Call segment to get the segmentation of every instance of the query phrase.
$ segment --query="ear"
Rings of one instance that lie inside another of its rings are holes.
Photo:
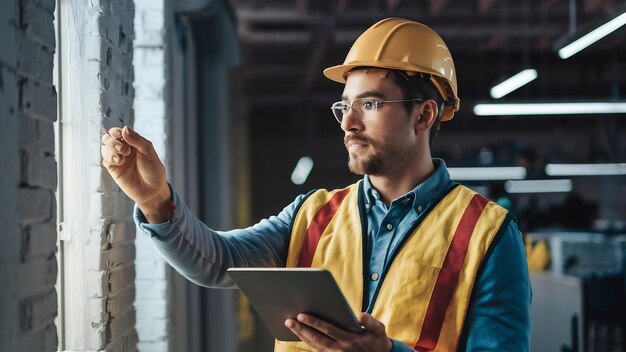
[[[430,99],[416,106],[413,113],[417,115],[415,129],[416,134],[421,134],[429,132],[430,128],[432,128],[437,116],[438,112],[438,106],[434,100]]]

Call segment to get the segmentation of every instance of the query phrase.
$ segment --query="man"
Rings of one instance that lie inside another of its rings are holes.
[[[352,307],[362,312],[358,317],[365,331],[359,334],[344,331],[326,322],[303,314],[284,323],[304,342],[276,342],[276,351],[409,351],[414,350],[527,351],[529,347],[529,316],[530,288],[522,240],[514,218],[503,208],[451,180],[443,160],[430,158],[430,143],[441,121],[450,120],[459,107],[454,66],[451,55],[442,39],[431,29],[421,24],[401,19],[386,19],[375,24],[357,39],[343,64],[323,71],[328,78],[345,84],[342,101],[332,104],[332,111],[344,131],[350,171],[363,175],[363,180],[342,190],[320,190],[298,197],[279,214],[249,228],[222,232],[209,229],[192,215],[166,181],[164,169],[149,142],[128,128],[111,130],[103,139],[103,163],[125,193],[137,203],[135,218],[174,267],[192,281],[205,286],[232,286],[225,269],[234,266],[301,266],[324,267],[331,271]]]

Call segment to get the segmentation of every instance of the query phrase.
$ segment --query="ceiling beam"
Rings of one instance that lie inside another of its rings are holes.
[[[343,26],[348,25],[358,25],[367,27],[381,18],[382,13],[364,9],[337,12],[334,18],[326,14],[316,13],[302,13],[297,10],[280,8],[266,8],[262,9],[250,8],[236,8],[237,21],[252,25],[261,25],[265,24],[272,25],[299,24],[328,24],[334,22]],[[433,18],[427,14],[415,12],[403,14],[403,18],[428,23],[435,21],[444,22],[454,21],[459,22],[475,22],[476,26],[484,22],[499,22],[502,14],[494,12],[485,13],[486,17],[481,17],[479,22],[476,16],[476,9],[469,7],[460,7],[448,6],[442,14],[445,15]],[[567,21],[569,17],[568,7],[551,8],[548,15],[550,21]],[[515,3],[509,5],[508,19],[517,20],[523,20],[523,6]],[[481,0],[479,1],[492,2],[491,7],[498,0]]]
[[[518,29],[524,27],[524,23],[512,23],[503,29],[499,24],[485,24],[473,27],[454,25],[433,26],[446,42],[450,42],[457,39],[479,39],[484,38],[485,43],[492,37],[494,33],[510,38],[522,38],[526,37],[535,38],[551,37],[558,38],[564,33],[561,24],[551,22],[530,27],[525,33]],[[243,43],[260,44],[272,43],[287,44],[302,44],[311,43],[314,38],[313,34],[307,30],[274,30],[252,31],[248,29],[245,25],[240,28],[240,37]],[[348,44],[354,41],[362,32],[362,30],[346,30],[342,29],[333,31],[335,44]]]

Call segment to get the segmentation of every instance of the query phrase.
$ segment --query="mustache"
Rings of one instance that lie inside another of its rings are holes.
[[[361,142],[367,144],[375,144],[375,142],[369,138],[368,137],[352,134],[344,137],[344,144],[346,144],[349,142]]]

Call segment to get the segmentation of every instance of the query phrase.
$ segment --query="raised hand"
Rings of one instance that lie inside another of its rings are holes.
[[[101,154],[103,159],[102,163],[125,194],[136,202],[150,223],[159,223],[168,220],[171,216],[171,192],[167,183],[164,166],[160,160],[150,141],[126,126],[122,128],[111,128],[102,138]]]

